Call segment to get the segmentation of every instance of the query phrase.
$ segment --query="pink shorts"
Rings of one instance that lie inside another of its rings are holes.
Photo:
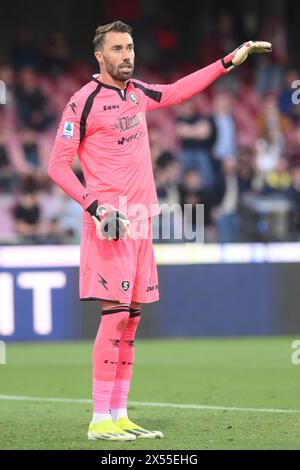
[[[80,300],[94,300],[94,299],[117,301],[121,303],[151,303],[159,300],[158,279],[152,241],[152,226],[151,219],[130,222],[130,229],[131,233],[127,239],[112,241],[102,240],[97,237],[94,225],[83,224],[80,255]]]

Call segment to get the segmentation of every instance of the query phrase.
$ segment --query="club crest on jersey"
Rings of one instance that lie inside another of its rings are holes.
[[[66,121],[65,120],[63,132],[63,137],[68,139],[73,138],[74,130],[74,123]]]
[[[135,105],[139,104],[139,102],[137,96],[136,97],[135,93],[131,92],[128,95],[129,99],[135,104],[137,104]]]
[[[122,281],[121,285],[123,290],[126,292],[129,290],[130,286],[130,282],[128,281]]]

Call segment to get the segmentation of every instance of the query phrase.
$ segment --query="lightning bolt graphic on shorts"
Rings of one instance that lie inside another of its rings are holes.
[[[97,273],[99,277],[98,282],[103,285],[103,287],[107,290],[108,290],[107,285],[106,287],[107,281],[98,273]]]

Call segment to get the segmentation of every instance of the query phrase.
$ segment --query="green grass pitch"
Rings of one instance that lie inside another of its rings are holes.
[[[130,417],[142,426],[163,431],[165,438],[160,440],[139,440],[127,443],[87,440],[86,433],[92,410],[92,403],[12,400],[2,396],[50,397],[76,399],[91,399],[91,364],[92,342],[17,344],[7,344],[7,365],[0,365],[0,449],[89,449],[93,450],[136,449],[162,450],[215,449],[300,449],[300,365],[296,366],[291,363],[291,344],[296,338],[271,338],[164,340],[137,340],[134,375],[130,396]],[[219,406],[226,408],[221,410],[160,406],[145,406],[144,402],[169,404]],[[226,407],[250,408],[254,410],[231,410]],[[284,409],[297,410],[292,412],[277,412]]]

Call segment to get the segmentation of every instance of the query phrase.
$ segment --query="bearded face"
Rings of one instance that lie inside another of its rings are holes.
[[[120,65],[116,64],[115,61],[111,61],[110,59],[105,56],[103,56],[104,61],[104,65],[107,73],[115,80],[120,81],[126,81],[132,77],[133,71],[133,63],[129,59],[125,59]]]

